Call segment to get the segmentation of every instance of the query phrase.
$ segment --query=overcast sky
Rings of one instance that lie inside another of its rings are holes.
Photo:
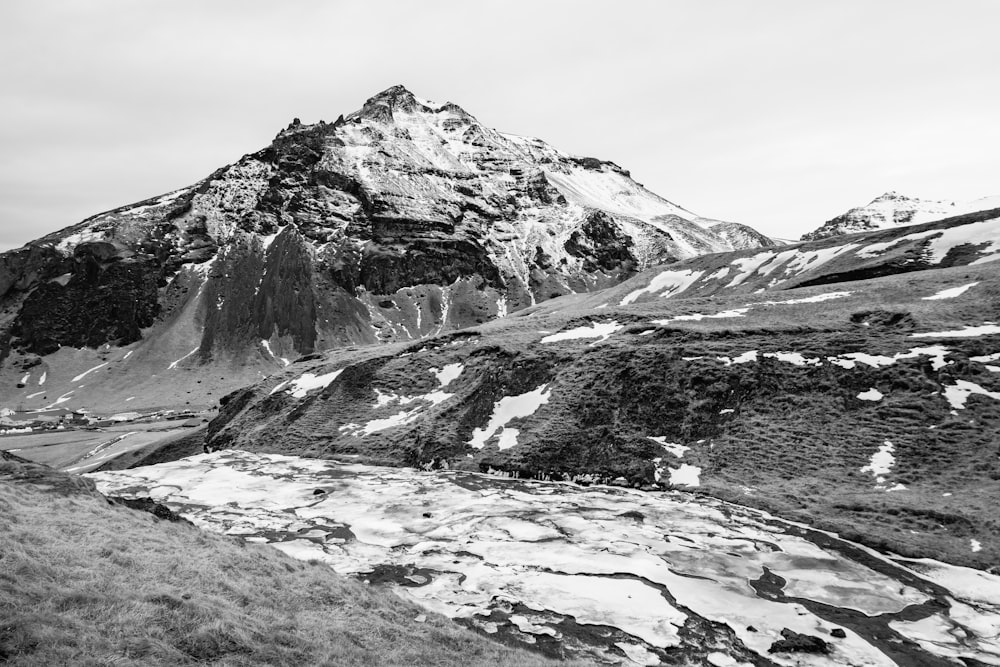
[[[456,102],[491,128],[543,138],[563,151],[617,161],[654,192],[704,216],[744,222],[776,237],[795,238],[833,216],[891,189],[918,197],[966,200],[1000,193],[1000,4],[997,0],[814,0],[625,0],[377,1],[328,2],[240,0],[1,0],[0,22],[0,249],[13,247],[99,212],[187,185],[269,142],[294,116],[311,123],[355,110],[372,94],[400,82],[422,98]]]

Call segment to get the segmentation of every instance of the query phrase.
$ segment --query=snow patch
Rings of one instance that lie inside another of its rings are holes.
[[[495,403],[490,420],[485,428],[476,428],[468,444],[476,449],[482,449],[491,437],[513,419],[524,418],[533,415],[541,405],[548,403],[552,393],[547,384],[543,384],[535,389],[520,395],[504,397]],[[517,432],[513,436],[505,436],[501,433],[501,439],[506,438],[505,442],[510,442],[511,437],[516,441]]]
[[[774,358],[783,362],[799,366],[813,365],[816,366],[822,365],[822,360],[818,358],[808,358],[797,352],[780,352],[764,353],[763,356],[769,358]]]
[[[272,395],[283,389],[292,381],[287,380],[280,383],[270,390],[269,395]]]
[[[910,334],[910,337],[922,338],[927,337],[956,338],[977,337],[995,334],[1000,334],[1000,325],[989,323],[976,326],[968,325],[959,330],[916,333]]]
[[[75,390],[72,390],[59,397],[51,404],[46,407],[50,408],[62,403],[66,402],[70,400]]]
[[[279,228],[278,231],[272,234],[260,237],[262,244],[263,248],[266,252],[284,228]]]
[[[843,291],[839,292],[833,292],[795,299],[780,301],[770,301],[758,302],[752,305],[789,305],[809,303],[817,303],[835,299],[843,298],[852,295],[851,291]]]
[[[943,394],[953,409],[964,409],[969,396],[974,394],[987,396],[996,400],[1000,400],[1000,392],[992,392],[987,390],[975,383],[963,380],[955,380],[956,384],[944,387]]]
[[[543,337],[540,343],[549,343],[568,340],[591,338],[599,338],[598,342],[606,340],[614,333],[623,328],[617,321],[611,321],[602,323],[596,322],[589,326],[583,326]]]
[[[968,284],[940,291],[931,296],[923,297],[922,300],[938,300],[954,298],[962,294],[971,288],[979,284],[979,282],[974,282]]]
[[[871,388],[868,390],[860,393],[856,396],[860,400],[876,402],[882,400],[885,396],[876,388]]]
[[[461,375],[464,367],[461,363],[453,363],[444,366],[442,369],[432,368],[429,371],[436,376],[441,388],[448,386],[454,380]]]
[[[728,366],[736,364],[743,364],[757,361],[758,357],[758,352],[755,350],[751,350],[743,353],[735,358],[731,358],[726,356],[715,357],[716,360],[724,363],[724,365]]]
[[[876,452],[872,454],[869,464],[860,468],[860,472],[869,472],[875,477],[878,484],[883,484],[885,481],[885,475],[889,474],[895,463],[894,451],[894,447],[891,441],[885,440]]]
[[[736,276],[725,287],[730,288],[740,285],[766,263],[776,258],[774,252],[766,251],[749,257],[739,258],[735,259],[731,264],[738,272]]]
[[[686,464],[681,464],[679,468],[671,468],[670,473],[669,480],[672,485],[679,486],[695,487],[700,486],[700,478],[701,468],[699,467]]]
[[[856,256],[864,258],[870,258],[878,256],[887,250],[906,241],[917,240],[923,239],[940,233],[940,230],[931,230],[922,232],[911,234],[885,242],[871,244],[862,248],[856,252]]]
[[[686,290],[702,276],[703,272],[694,270],[672,271],[667,270],[660,273],[651,279],[648,285],[642,288],[635,290],[627,295],[621,300],[620,305],[626,305],[635,301],[644,294],[655,294],[660,297],[673,296]]]
[[[342,373],[343,369],[339,369],[326,374],[318,375],[311,373],[306,373],[291,382],[288,392],[293,398],[304,398],[309,391],[326,387]]]
[[[679,458],[683,457],[683,454],[690,449],[690,447],[675,443],[668,443],[665,436],[646,436],[651,440],[659,444],[666,451],[676,457]]]
[[[702,314],[698,314],[682,315],[666,319],[652,320],[651,323],[660,326],[668,324],[672,322],[681,321],[699,321],[703,319],[730,318],[742,317],[751,309],[747,307],[742,308],[724,311],[717,313],[708,315]]]
[[[71,382],[75,382],[79,381],[83,378],[90,373],[103,367],[109,364],[106,362],[89,369],[86,371],[72,378]]]

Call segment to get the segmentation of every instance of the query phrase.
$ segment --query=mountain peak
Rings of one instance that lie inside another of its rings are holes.
[[[418,97],[403,85],[398,84],[384,90],[369,98],[364,104],[361,110],[351,115],[381,122],[392,123],[394,112],[413,113],[417,112],[430,113],[450,112],[457,115],[472,118],[470,114],[462,108],[451,102],[437,103]]]
[[[391,123],[393,119],[393,112],[412,112],[423,106],[417,100],[413,93],[402,85],[395,85],[373,96],[366,101],[359,112],[352,114],[371,120],[380,122]]]
[[[908,201],[913,199],[894,190],[890,190],[873,199],[871,203],[874,203],[882,201],[906,200]]]
[[[405,108],[415,106],[417,102],[415,95],[403,85],[397,84],[386,89],[378,93],[367,100],[365,105],[372,104],[385,104],[393,108]]]

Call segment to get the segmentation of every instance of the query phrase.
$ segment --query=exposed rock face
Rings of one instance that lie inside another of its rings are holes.
[[[111,243],[82,243],[75,248],[71,272],[42,283],[26,295],[13,331],[27,351],[43,355],[56,351],[60,346],[95,347],[108,343],[123,345],[141,339],[141,329],[151,325],[159,311],[157,283],[160,277],[160,267],[153,258],[145,257],[122,258]]]
[[[539,140],[503,134],[485,127],[457,105],[427,103],[398,85],[370,98],[359,111],[330,123],[293,123],[268,145],[188,188],[104,213],[0,257],[0,293],[5,346],[45,355],[63,347],[123,345],[142,339],[153,324],[177,330],[163,336],[193,341],[199,352],[191,360],[269,361],[345,345],[415,339],[428,334],[479,323],[555,296],[610,286],[653,264],[747,245],[709,228],[699,217],[644,189],[612,162],[568,155]]]
[[[890,191],[879,196],[864,206],[856,207],[826,222],[819,228],[802,236],[802,241],[808,241],[890,227],[909,225],[933,221],[964,214],[1000,207],[1000,197],[989,197],[967,202],[925,200],[905,196],[894,191]]]

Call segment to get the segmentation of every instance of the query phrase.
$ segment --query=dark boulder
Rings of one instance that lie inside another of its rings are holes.
[[[188,520],[161,503],[158,503],[147,497],[131,498],[115,497],[113,496],[108,498],[110,502],[124,506],[134,510],[143,511],[152,514],[159,519],[177,523],[193,524]]]
[[[801,633],[796,632],[785,627],[781,632],[783,639],[774,642],[769,649],[769,653],[788,652],[796,652],[816,654],[828,654],[830,650],[828,644],[821,638]]]

